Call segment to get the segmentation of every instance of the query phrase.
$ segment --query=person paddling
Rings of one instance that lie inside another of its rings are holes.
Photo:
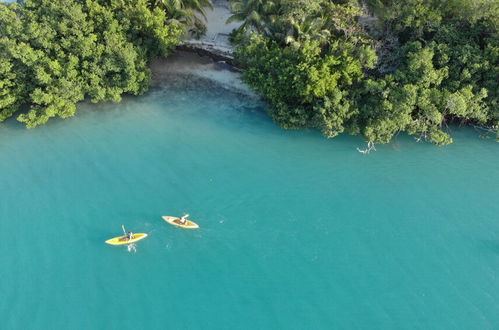
[[[187,221],[186,219],[189,215],[190,214],[185,214],[185,215],[179,218],[179,222],[183,225],[185,225]]]
[[[134,234],[131,232],[127,232],[126,237],[129,241],[130,240],[134,238]]]

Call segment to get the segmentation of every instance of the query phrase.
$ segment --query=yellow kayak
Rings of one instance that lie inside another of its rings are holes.
[[[105,243],[113,245],[124,245],[133,243],[143,239],[149,236],[145,233],[137,233],[133,234],[134,238],[130,239],[128,239],[126,235],[115,237],[105,241]]]
[[[191,229],[195,229],[200,227],[194,222],[190,220],[186,220],[185,224],[180,223],[180,218],[176,217],[168,216],[163,216],[162,218],[167,222],[172,225],[177,226],[182,228]]]

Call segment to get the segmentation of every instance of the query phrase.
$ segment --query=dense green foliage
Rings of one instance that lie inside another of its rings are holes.
[[[352,0],[235,0],[230,3],[233,15],[228,21],[241,21],[242,25],[231,36],[236,45],[236,60],[245,70],[242,78],[269,101],[271,116],[285,129],[318,128],[329,138],[344,132],[363,135],[370,142],[388,143],[396,133],[403,132],[442,145],[452,142],[446,128],[448,122],[470,123],[497,134],[499,127],[499,0],[368,0],[364,2]],[[24,3],[0,4],[0,122],[19,112],[18,119],[32,128],[54,117],[67,117],[76,113],[76,103],[86,98],[94,102],[110,100],[119,101],[124,93],[138,94],[146,90],[150,79],[147,63],[156,56],[168,54],[186,30],[204,30],[200,17],[211,4],[210,0],[29,0]],[[367,8],[374,16],[366,14]]]
[[[232,35],[237,47],[236,60],[246,69],[243,78],[269,101],[271,116],[284,128],[319,128],[328,138],[347,130],[353,134],[362,133],[368,141],[387,144],[396,133],[403,131],[440,145],[453,142],[446,129],[448,121],[471,123],[497,133],[499,120],[499,2],[486,0],[409,0],[405,1],[385,0],[369,0],[370,10],[378,16],[368,16],[357,1],[305,0],[241,0],[232,2],[233,15],[230,20],[243,20],[241,28]],[[385,63],[394,63],[387,71]]]
[[[178,43],[182,29],[178,24],[166,24],[167,17],[164,11],[158,8],[150,9],[147,0],[29,0],[22,4],[0,4],[0,120],[4,120],[22,109],[18,119],[30,128],[44,123],[49,119],[56,116],[64,118],[75,114],[77,102],[87,98],[93,102],[106,101],[119,101],[124,93],[137,94],[145,91],[149,85],[150,73],[146,63],[153,57],[166,54]]]
[[[178,22],[185,26],[194,36],[202,36],[206,31],[206,27],[201,19],[199,15],[206,19],[206,8],[213,8],[212,4],[210,0],[149,0],[150,8],[160,8],[166,12],[169,20]]]

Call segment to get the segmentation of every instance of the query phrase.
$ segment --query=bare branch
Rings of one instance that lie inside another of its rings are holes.
[[[376,151],[376,149],[373,142],[372,141],[368,141],[367,147],[365,149],[361,149],[358,147],[356,148],[358,152],[362,153],[363,154],[369,154],[372,150]]]

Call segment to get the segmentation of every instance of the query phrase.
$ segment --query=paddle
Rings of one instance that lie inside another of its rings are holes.
[[[129,241],[130,239],[130,237],[129,239],[124,226],[122,223],[122,229],[124,233],[124,237],[125,235]]]

